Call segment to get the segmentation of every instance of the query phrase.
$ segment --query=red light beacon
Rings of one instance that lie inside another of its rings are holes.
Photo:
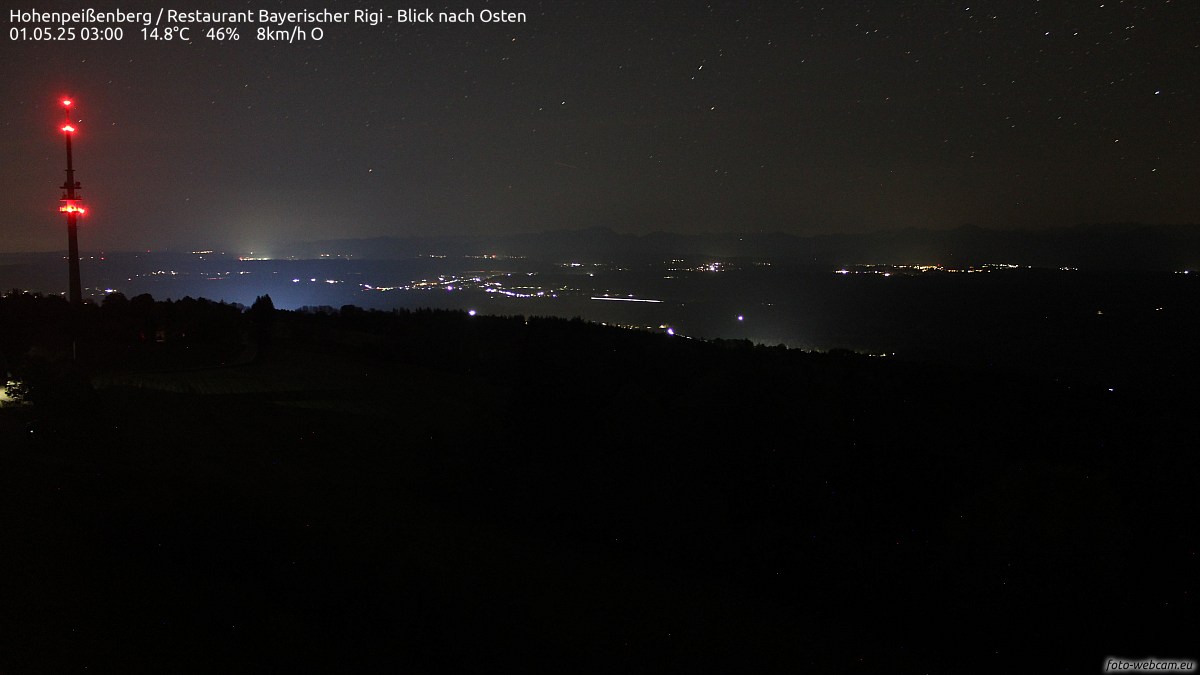
[[[77,218],[86,212],[79,194],[82,185],[75,180],[72,159],[72,137],[76,128],[71,124],[70,115],[73,102],[68,96],[61,100],[67,118],[61,129],[65,138],[67,163],[65,183],[61,186],[64,191],[60,200],[59,211],[67,216],[69,252],[69,298],[72,305],[78,305],[82,302],[77,231]]]

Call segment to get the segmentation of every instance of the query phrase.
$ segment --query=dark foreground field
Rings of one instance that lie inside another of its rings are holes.
[[[78,366],[65,359],[70,319],[53,300],[5,299],[4,355],[32,382],[31,405],[0,410],[0,673],[135,672],[987,672],[991,671],[1100,672],[1105,655],[1195,658],[1197,554],[1197,442],[1190,374],[1111,390],[1031,373],[971,371],[854,356],[700,342],[563,321],[431,313],[307,315],[192,303],[112,302],[84,313]]]

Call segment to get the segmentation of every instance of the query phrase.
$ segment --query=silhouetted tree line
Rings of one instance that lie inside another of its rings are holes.
[[[89,374],[108,368],[162,369],[219,365],[230,362],[253,341],[266,341],[269,335],[260,327],[269,321],[273,310],[267,297],[246,313],[241,306],[186,297],[176,301],[155,301],[148,293],[129,298],[119,292],[107,295],[99,306],[88,301],[73,310],[64,298],[12,291],[0,299],[0,350],[3,366],[20,384],[16,391],[26,401],[59,400],[63,397],[42,394],[57,391],[61,383],[74,382],[71,389],[86,389]]]

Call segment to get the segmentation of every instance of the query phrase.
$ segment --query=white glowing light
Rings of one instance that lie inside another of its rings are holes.
[[[615,301],[633,302],[654,303],[662,303],[663,301],[659,300],[611,297],[606,297],[592,296],[590,300]]]

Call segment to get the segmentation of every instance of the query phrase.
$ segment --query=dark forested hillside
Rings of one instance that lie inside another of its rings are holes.
[[[0,346],[19,401],[0,409],[0,672],[681,672],[989,672],[1035,662],[1054,672],[1096,672],[1106,654],[1188,656],[1197,627],[1196,441],[1186,377],[1119,391],[1020,371],[984,372],[841,353],[819,354],[733,342],[706,342],[556,319],[472,316],[458,312],[276,311],[266,297],[250,309],[190,299],[171,303],[117,296],[74,314],[62,300],[13,293],[0,300]]]

